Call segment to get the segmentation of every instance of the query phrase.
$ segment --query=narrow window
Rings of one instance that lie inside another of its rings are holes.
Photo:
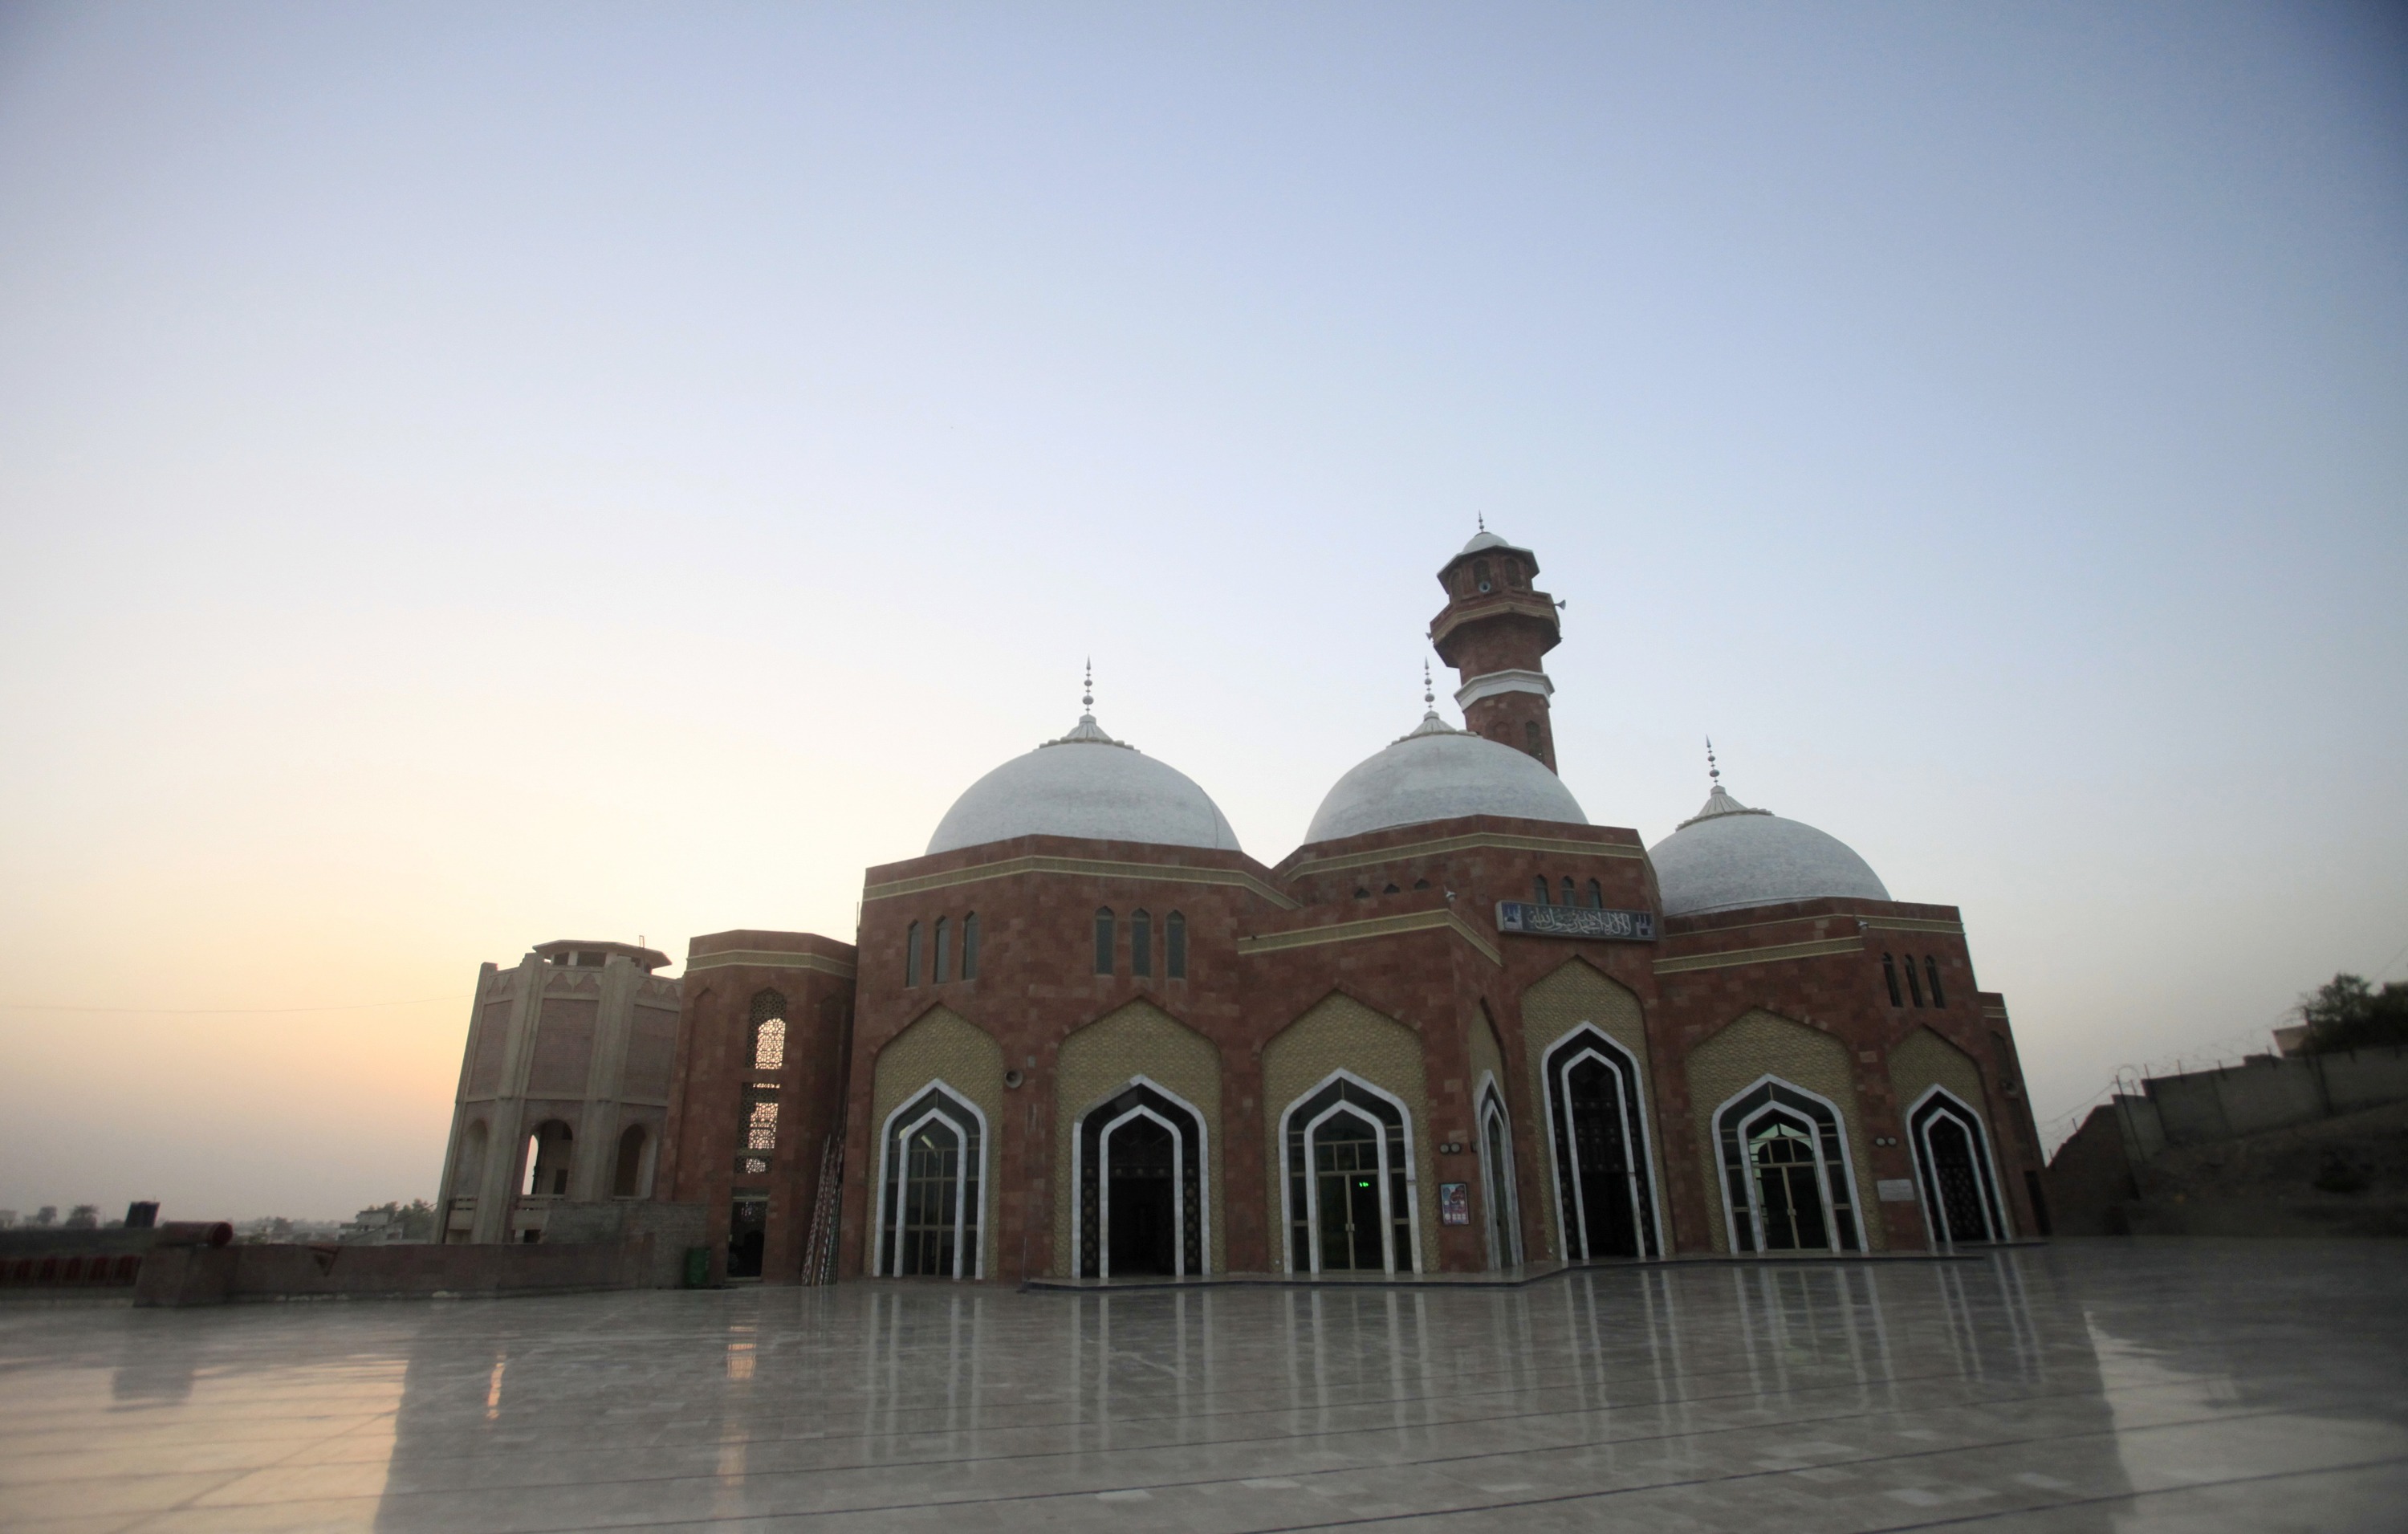
[[[920,982],[922,939],[922,926],[915,921],[907,929],[905,982],[907,986],[915,986]]]
[[[1113,972],[1115,935],[1113,911],[1109,908],[1099,908],[1095,916],[1095,973],[1108,976]]]
[[[1131,913],[1131,952],[1133,975],[1149,978],[1153,972],[1152,939],[1154,928],[1150,912],[1141,908]]]
[[[1485,593],[1493,587],[1489,563],[1484,559],[1475,561],[1473,571],[1476,589],[1480,592]]]
[[[1543,749],[1541,729],[1537,720],[1526,721],[1525,731],[1526,753],[1534,756],[1543,756]]]
[[[1894,1007],[1904,1005],[1895,962],[1892,954],[1885,952],[1881,959],[1890,1004]]]
[[[1509,583],[1517,590],[1524,585],[1523,569],[1517,559],[1507,559],[1505,563],[1505,570]]]
[[[1535,902],[1541,905],[1551,904],[1551,888],[1545,876],[1537,876],[1534,881]]]
[[[1904,967],[1905,978],[1913,1005],[1919,1009],[1926,1005],[1913,956],[1909,955]]]
[[[934,925],[933,979],[938,983],[945,983],[951,977],[951,926],[949,918],[939,918]]]
[[[1944,1008],[1945,1004],[1941,977],[1935,957],[1927,955],[1925,961],[1926,972],[1932,1007]]]
[[[1561,882],[1562,904],[1568,907],[1577,907],[1578,901],[1573,879],[1566,875]]]
[[[963,920],[961,977],[965,982],[976,980],[979,956],[979,920],[976,912],[966,914]]]
[[[1186,976],[1187,945],[1185,922],[1182,914],[1175,910],[1168,915],[1166,922],[1166,977],[1171,980],[1183,980]]]
[[[1601,885],[1598,880],[1593,879],[1588,882],[1589,905],[1594,909],[1604,910]]]

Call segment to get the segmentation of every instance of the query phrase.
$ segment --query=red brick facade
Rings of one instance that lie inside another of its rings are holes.
[[[2045,1227],[2029,1194],[2042,1162],[2001,1000],[1979,989],[1956,909],[1838,897],[1668,920],[1646,940],[1570,939],[1500,932],[1498,901],[1530,901],[1541,878],[1560,903],[1660,913],[1655,873],[1635,831],[1476,815],[1302,847],[1272,868],[1235,852],[1032,835],[867,869],[856,949],[810,935],[738,931],[695,940],[661,1186],[667,1197],[706,1200],[724,1239],[732,1199],[753,1188],[770,1200],[762,1276],[790,1282],[806,1272],[812,1232],[833,1240],[839,1277],[893,1262],[877,1181],[887,1114],[939,1079],[981,1125],[978,1240],[962,1270],[1003,1281],[1079,1270],[1060,1234],[1075,1226],[1064,1119],[1087,1106],[1057,1097],[1066,1043],[1106,1018],[1164,1018],[1208,1044],[1217,1076],[1217,1119],[1208,1126],[1219,1270],[1281,1271],[1287,1259],[1273,1136],[1287,1102],[1269,1100],[1275,1042],[1334,996],[1410,1031],[1417,1044],[1420,1100],[1408,1103],[1424,1248],[1446,1272],[1491,1264],[1475,1088],[1491,1048],[1511,1127],[1514,1224],[1526,1257],[1560,1256],[1560,1160],[1532,1054],[1564,1034],[1566,1000],[1538,1019],[1533,997],[1599,996],[1636,1020],[1648,1143],[1638,1150],[1670,1252],[1728,1248],[1712,1118],[1742,1079],[1790,1081],[1784,1061],[1821,1062],[1820,1097],[1839,1111],[1869,1247],[1907,1251],[1930,1245],[1929,1199],[1902,1193],[1919,1177],[1901,1097],[1944,1089],[1978,1113],[2014,1234]],[[1492,592],[1470,589],[1471,551],[1440,572],[1451,595],[1433,638],[1466,678],[1537,667],[1556,629],[1526,551],[1488,547]],[[784,997],[788,1028],[776,1151],[766,1173],[739,1171],[753,998],[767,989]],[[1546,694],[1526,687],[1471,704],[1474,729],[1545,726]],[[840,1112],[843,1176],[836,1228],[813,1210]],[[1469,1184],[1470,1223],[1440,1224],[1435,1184]],[[1135,1055],[1111,1063],[1112,1080],[1158,1079],[1168,1065]],[[1136,974],[1129,928],[1141,910],[1152,933],[1150,974]],[[1165,933],[1174,911],[1184,925],[1185,973],[1170,976]],[[1113,912],[1115,946],[1107,974],[1096,964],[1097,910]],[[960,936],[976,915],[977,974],[961,975]],[[881,1076],[907,1035],[928,1047]],[[933,944],[940,920],[952,945],[941,979]],[[1694,1062],[1711,1057],[1708,1085],[1693,1087]]]

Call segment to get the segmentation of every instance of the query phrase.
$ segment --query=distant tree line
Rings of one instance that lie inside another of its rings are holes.
[[[2408,982],[2389,982],[2378,990],[2361,976],[2340,972],[2332,981],[2301,997],[2300,1011],[2307,1031],[2299,1047],[2301,1054],[2339,1053],[2364,1048],[2408,1045]]]

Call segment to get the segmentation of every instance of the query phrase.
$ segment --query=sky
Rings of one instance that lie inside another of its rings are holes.
[[[477,968],[562,936],[685,942],[733,926],[852,934],[864,867],[910,857],[969,781],[1071,724],[1089,656],[1103,724],[1203,783],[1264,864],[1295,847],[1328,783],[1416,722],[1437,571],[1485,515],[1569,605],[1551,669],[1560,767],[1591,819],[1659,839],[1702,803],[1709,734],[1735,795],[1841,837],[1903,898],[1960,907],[1982,987],[2006,994],[2038,1113],[2057,1138],[2121,1069],[2236,1056],[2334,971],[2408,973],[2408,21],[2376,6],[163,6],[6,4],[0,34],[0,1209],[162,1198],[169,1217],[329,1216],[435,1193]]]

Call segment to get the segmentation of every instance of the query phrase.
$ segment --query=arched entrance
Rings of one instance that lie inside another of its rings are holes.
[[[1488,1250],[1491,1269],[1519,1267],[1522,1261],[1517,1193],[1511,1151],[1512,1138],[1510,1122],[1500,1095],[1492,1077],[1484,1082],[1481,1093],[1480,1140],[1487,1220]]]
[[[1359,1271],[1414,1272],[1417,1231],[1410,1121],[1402,1103],[1346,1072],[1339,1072],[1283,1113],[1282,1137],[1285,1152],[1283,1197],[1290,1234],[1288,1259],[1291,1272]]]
[[[1208,1272],[1210,1244],[1207,1130],[1196,1107],[1142,1077],[1082,1116],[1074,1142],[1074,1181],[1079,1192],[1079,1271],[1082,1277],[1186,1276]]]
[[[890,1114],[881,1136],[880,1236],[872,1274],[963,1278],[981,1277],[984,1118],[978,1109],[939,1082],[929,1085]]]
[[[1826,1098],[1768,1076],[1725,1104],[1714,1115],[1714,1132],[1723,1169],[1727,1228],[1733,1252],[1862,1251],[1853,1197],[1853,1180],[1839,1112]]]
[[[1636,1060],[1629,1052],[1595,1026],[1584,1025],[1551,1048],[1544,1062],[1550,1125],[1567,1256],[1572,1259],[1660,1255],[1660,1234],[1656,1227],[1641,1079]]]
[[[1944,1088],[1934,1086],[1909,1111],[1909,1125],[1928,1225],[1935,1245],[2007,1240],[2009,1233],[1985,1133],[1977,1112]]]

